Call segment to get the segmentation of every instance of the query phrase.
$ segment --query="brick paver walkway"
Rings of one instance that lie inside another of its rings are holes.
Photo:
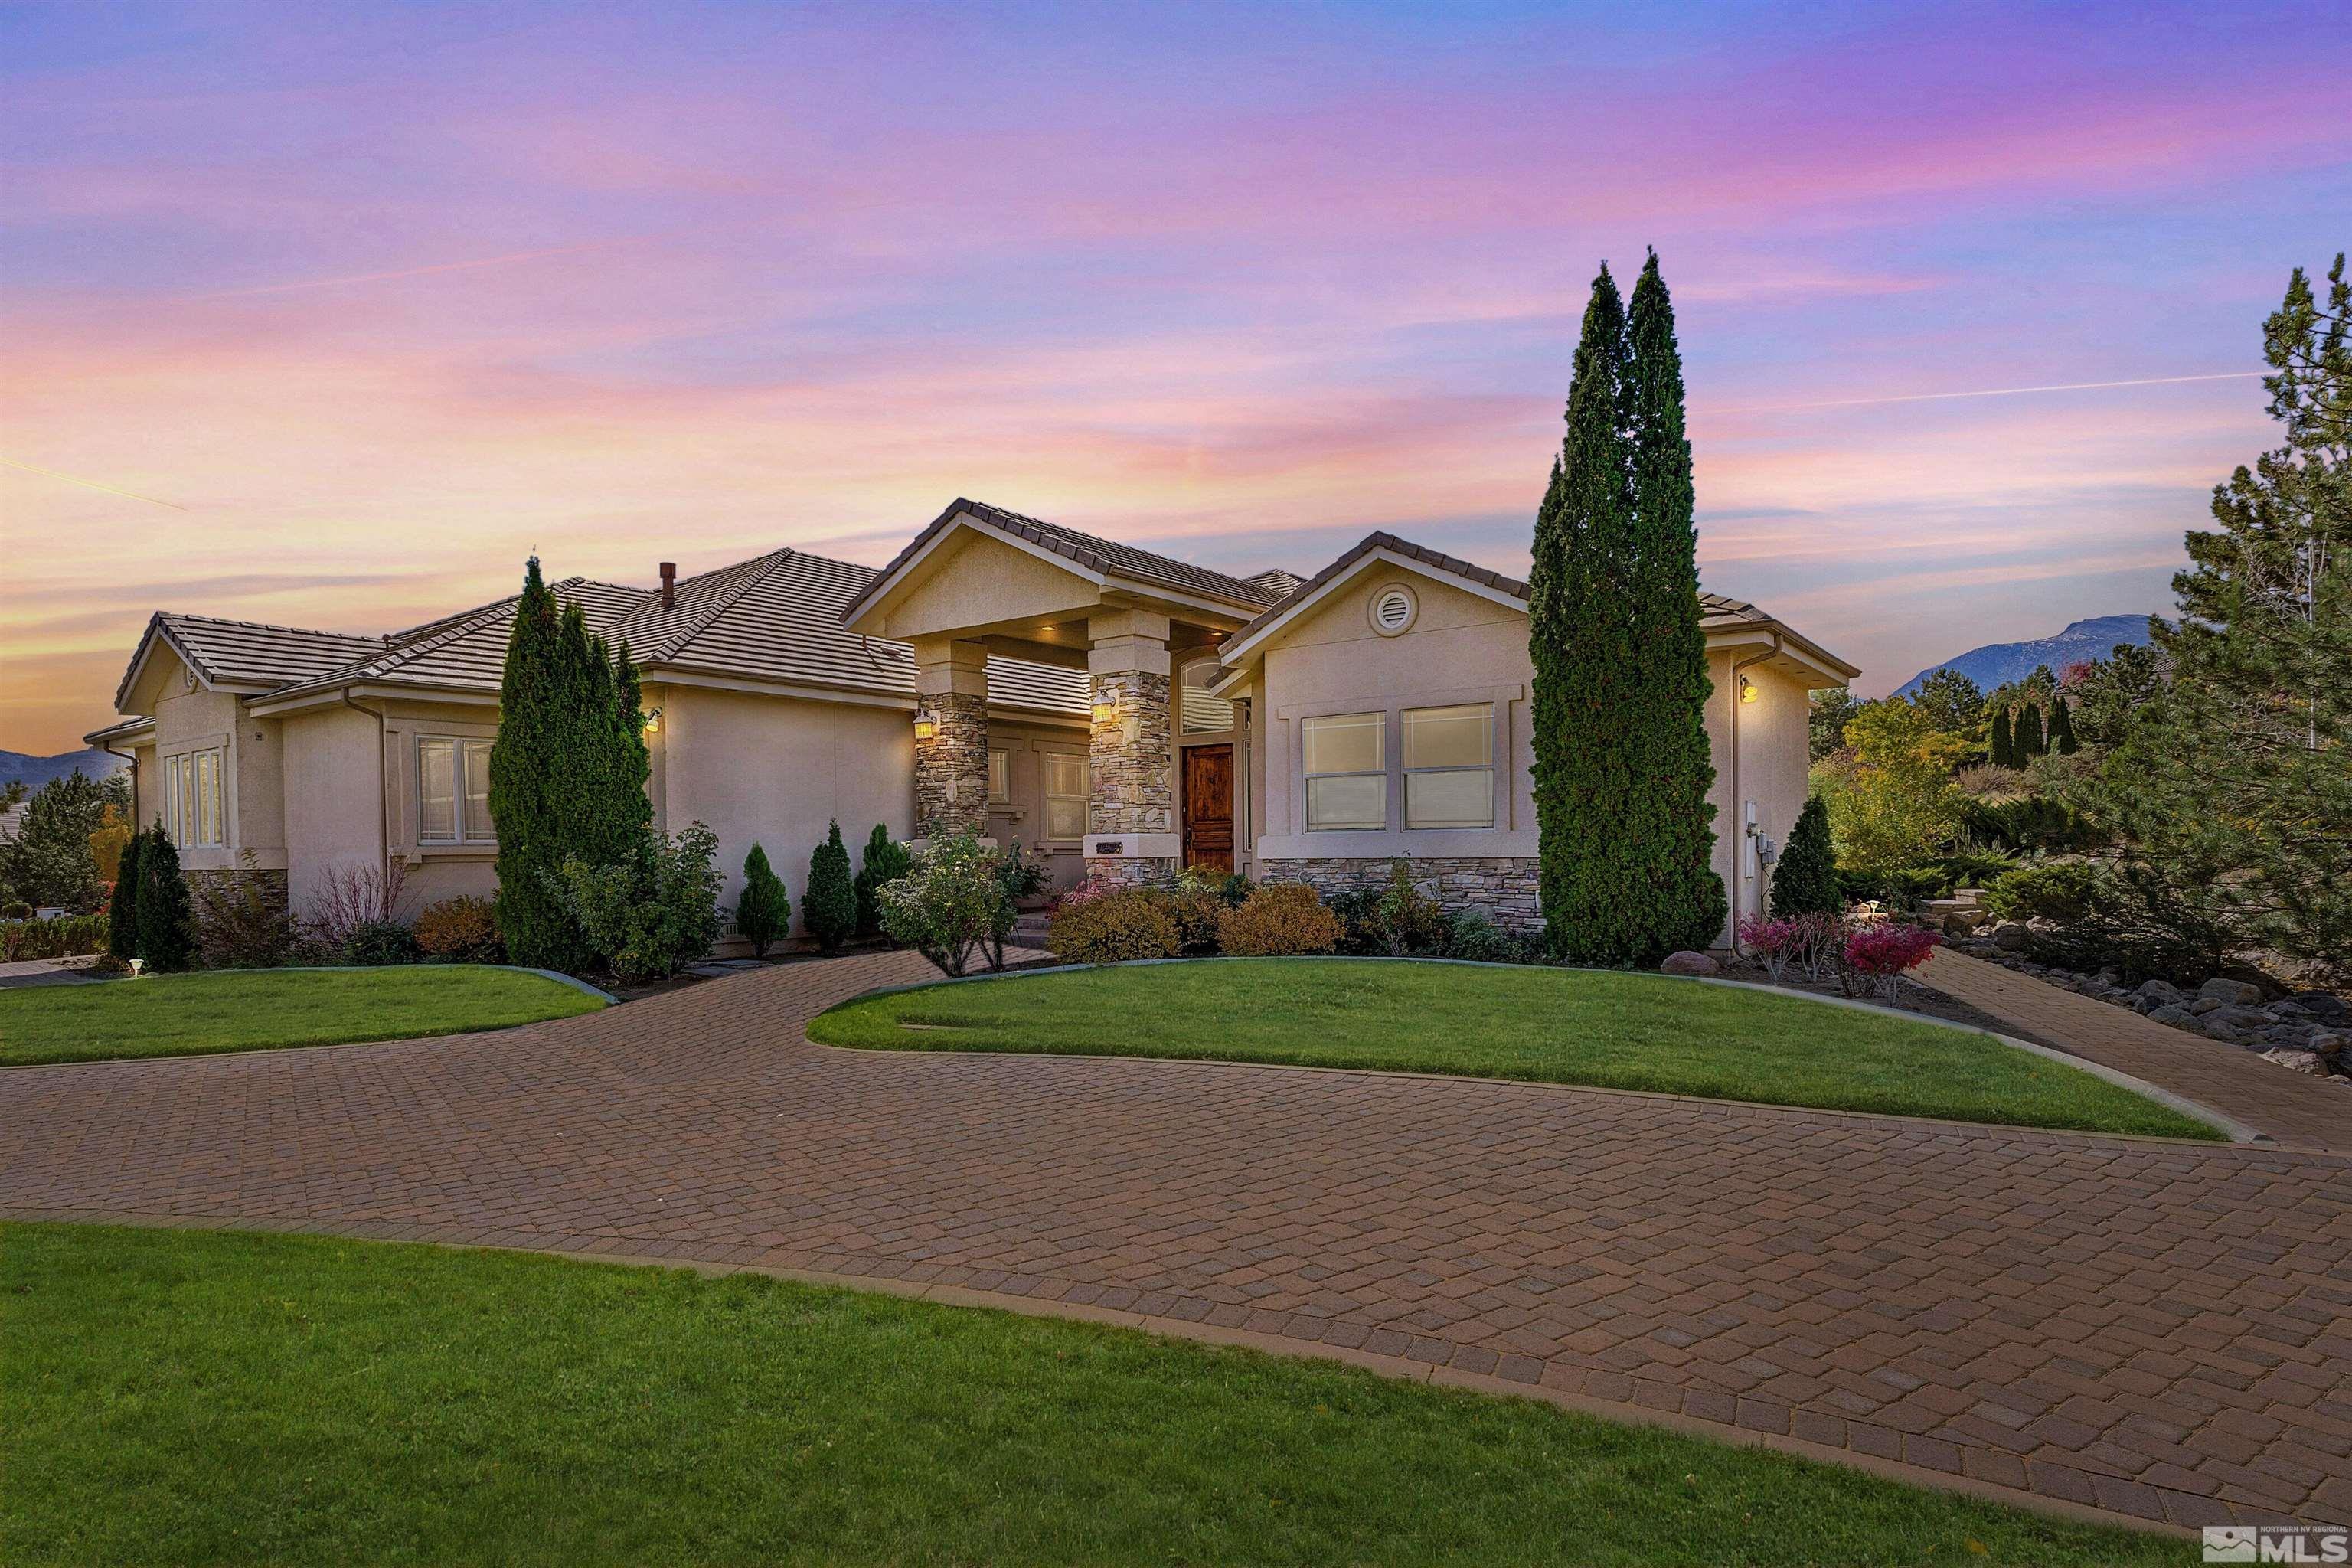
[[[1921,973],[1927,984],[2059,1048],[2187,1097],[2263,1132],[2284,1145],[2352,1152],[2352,1084],[2339,1079],[2318,1079],[2268,1062],[2254,1053],[2158,1024],[2125,1008],[2082,995],[1981,959],[1939,948]]]
[[[826,1050],[805,1043],[800,1022],[842,995],[922,973],[920,960],[894,953],[775,968],[559,1024],[419,1043],[0,1071],[0,1212],[28,1217],[241,1223],[381,1237],[668,1257],[952,1285],[1352,1351],[1757,1431],[2180,1525],[2238,1519],[2352,1519],[2352,1158],[2323,1152],[2126,1140],[1770,1109],[1557,1087],[1237,1065]]]

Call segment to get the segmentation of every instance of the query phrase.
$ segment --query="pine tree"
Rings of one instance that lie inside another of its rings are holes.
[[[1625,324],[1621,296],[1605,266],[1592,286],[1575,356],[1562,448],[1537,520],[1532,550],[1529,630],[1533,681],[1534,796],[1539,833],[1538,896],[1550,952],[1585,963],[1615,955],[1621,826],[1611,816],[1636,783],[1617,735],[1627,698],[1626,674],[1639,657],[1627,614],[1632,498],[1622,416]]]
[[[838,952],[856,928],[857,911],[855,889],[847,852],[836,820],[831,823],[827,838],[813,853],[805,891],[802,900],[803,922],[807,932],[828,956]]]
[[[739,933],[751,942],[753,957],[764,957],[772,942],[784,933],[789,925],[791,900],[782,880],[773,872],[762,847],[755,842],[744,863],[745,887],[737,909],[736,922]]]
[[[149,837],[147,830],[135,831],[121,856],[115,884],[110,897],[108,952],[114,960],[124,961],[140,956],[137,908],[139,879],[138,863]]]
[[[2038,707],[2029,704],[2019,710],[2012,735],[2012,747],[2017,765],[2021,767],[2032,759],[2045,753],[2046,746]]]
[[[2006,707],[1995,708],[1990,734],[1990,759],[1993,766],[2004,769],[2015,769],[2019,764],[2015,752],[2013,735],[2009,710]]]
[[[583,740],[576,666],[564,657],[563,614],[530,557],[511,627],[501,684],[499,727],[489,761],[489,805],[498,837],[496,918],[511,963],[567,971],[582,966],[589,956],[579,929],[551,880],[564,859],[575,851],[574,829],[580,818],[579,764]]]
[[[1633,291],[1628,321],[1628,394],[1633,509],[1631,610],[1638,658],[1626,674],[1633,720],[1622,735],[1638,784],[1629,801],[1641,814],[1624,824],[1634,857],[1620,890],[1627,913],[1612,952],[1637,963],[1652,963],[1676,949],[1706,947],[1717,941],[1727,914],[1727,890],[1714,866],[1714,768],[1705,711],[1713,690],[1698,595],[1693,462],[1685,411],[1685,389],[1673,308],[1655,253],[1651,251]]]
[[[1792,828],[1773,874],[1770,889],[1770,914],[1776,921],[1812,912],[1840,913],[1845,906],[1837,880],[1834,850],[1826,806],[1819,795],[1810,796]]]
[[[882,934],[878,895],[880,888],[907,875],[911,868],[911,856],[905,847],[892,838],[886,825],[877,823],[864,847],[855,886],[857,912],[857,936],[867,939]]]
[[[138,863],[140,880],[136,900],[139,953],[148,970],[163,973],[184,970],[194,965],[195,937],[191,897],[181,868],[176,847],[159,823],[140,852]]]
[[[2079,752],[2080,748],[2074,731],[2068,700],[2063,693],[2056,698],[2052,711],[2048,741],[2052,750],[2062,755],[2071,755]]]

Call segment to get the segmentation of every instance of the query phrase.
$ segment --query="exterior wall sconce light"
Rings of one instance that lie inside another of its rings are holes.
[[[1092,721],[1097,725],[1106,725],[1115,722],[1118,716],[1118,703],[1115,692],[1096,699],[1092,705]]]
[[[1740,676],[1739,692],[1739,700],[1743,703],[1754,703],[1760,700],[1760,691],[1747,676]]]
[[[662,710],[658,707],[646,713],[643,727],[644,733],[650,735],[659,732],[662,727]]]
[[[918,710],[913,719],[913,731],[916,741],[926,742],[934,738],[938,731],[938,721],[936,715],[928,710]]]

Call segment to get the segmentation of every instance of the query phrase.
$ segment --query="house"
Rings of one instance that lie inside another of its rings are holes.
[[[1537,923],[1526,584],[1385,533],[1374,533],[1308,579],[1278,571],[1244,579],[960,499],[879,572],[787,548],[681,581],[666,563],[653,589],[571,578],[554,586],[610,644],[625,640],[643,668],[656,823],[670,831],[699,820],[718,833],[731,905],[744,854],[758,840],[793,888],[831,819],[855,840],[878,821],[896,837],[961,827],[1040,851],[1054,884],[1152,881],[1186,866],[1339,888],[1409,857],[1448,906],[1483,904],[1511,927]],[[399,862],[415,905],[496,887],[486,775],[512,597],[398,632],[370,637],[165,613],[150,619],[115,696],[122,719],[88,740],[133,760],[140,820],[165,823],[192,877],[261,876],[307,911],[341,869]],[[1702,607],[1715,693],[1706,717],[1716,759],[1717,861],[1737,915],[1762,908],[1762,843],[1783,837],[1806,797],[1808,689],[1849,681],[1858,671],[1755,605],[1705,594]]]

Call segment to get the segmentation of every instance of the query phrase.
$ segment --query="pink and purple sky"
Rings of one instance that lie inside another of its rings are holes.
[[[0,8],[0,748],[54,752],[103,721],[140,625],[157,607],[361,632],[403,626],[509,591],[534,546],[555,574],[648,583],[662,558],[693,573],[786,542],[877,565],[959,493],[1236,571],[1314,569],[1375,527],[1517,572],[1559,426],[1578,312],[1601,258],[1629,273],[1655,245],[1675,294],[1689,374],[1706,584],[1760,602],[1865,668],[1869,693],[1972,645],[2042,635],[2085,616],[2158,609],[2211,484],[2265,446],[2258,329],[2296,263],[2318,269],[2352,237],[2352,37],[2338,4],[1805,6],[252,5],[207,3]]]

